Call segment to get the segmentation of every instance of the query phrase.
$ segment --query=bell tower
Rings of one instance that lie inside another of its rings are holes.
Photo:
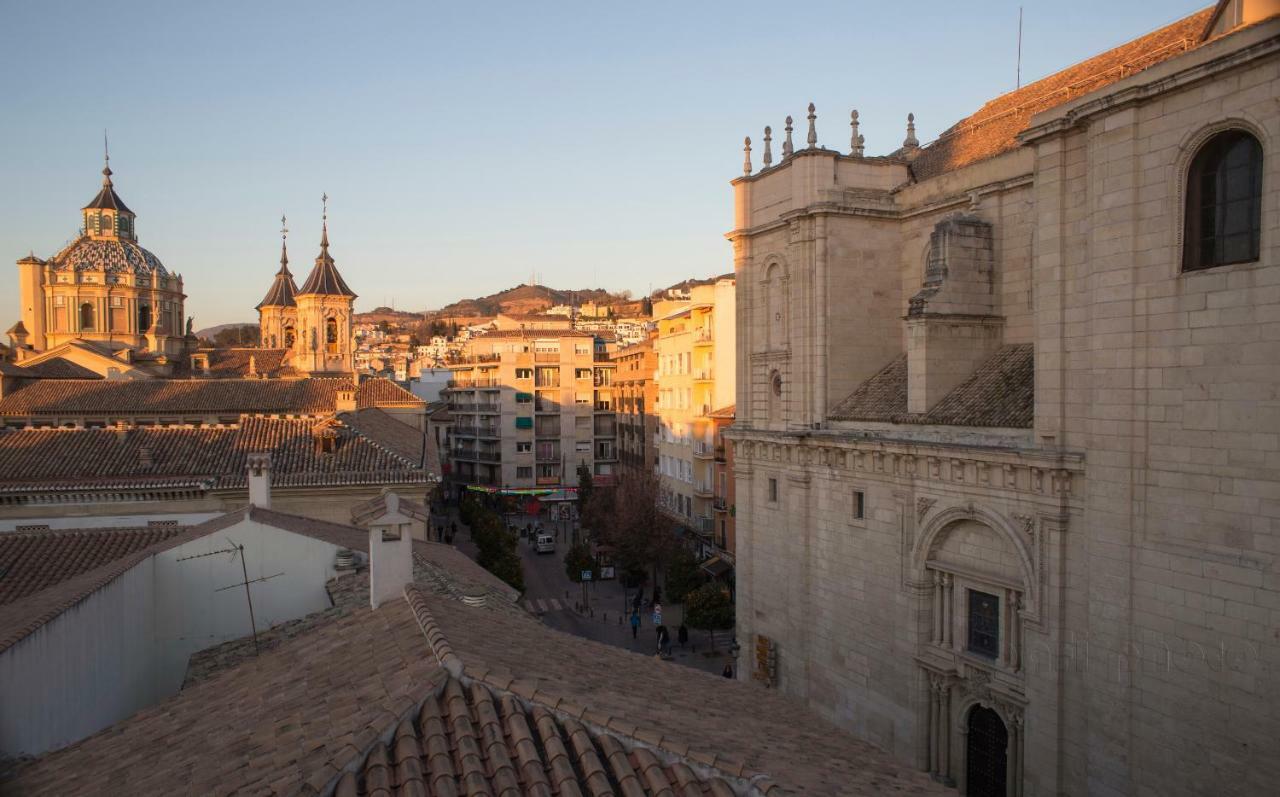
[[[356,296],[342,278],[329,251],[329,242],[327,230],[327,193],[322,199],[323,207],[320,252],[307,279],[296,294],[297,334],[292,362],[295,368],[308,374],[349,374],[354,372],[352,322],[353,306]]]
[[[288,266],[287,247],[287,230],[286,218],[282,215],[282,251],[279,269],[267,294],[257,307],[260,318],[261,347],[265,349],[294,349],[296,340],[297,318],[296,286]]]

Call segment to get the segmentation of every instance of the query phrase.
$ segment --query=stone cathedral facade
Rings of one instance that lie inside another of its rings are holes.
[[[1224,2],[990,102],[924,146],[910,124],[902,146],[887,156],[868,156],[853,113],[848,153],[818,146],[818,121],[811,105],[805,146],[796,147],[790,117],[775,162],[773,130],[746,152],[745,174],[734,181],[738,374],[735,458],[739,672],[804,699],[834,721],[967,794],[1258,794],[1280,781],[1274,741],[1280,733],[1280,640],[1280,45],[1280,2]]]

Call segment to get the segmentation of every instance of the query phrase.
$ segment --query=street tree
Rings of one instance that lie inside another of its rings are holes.
[[[686,596],[701,586],[705,579],[699,567],[697,558],[688,547],[681,545],[676,548],[667,565],[665,575],[665,596],[667,601],[672,604],[685,602]]]
[[[725,587],[712,581],[694,590],[685,597],[685,623],[692,628],[710,631],[712,650],[715,651],[715,631],[733,629],[735,619],[734,606]]]
[[[596,526],[599,539],[613,549],[616,564],[626,572],[651,572],[653,585],[658,585],[658,569],[665,564],[679,545],[672,521],[660,511],[658,503],[660,492],[658,478],[654,473],[646,472],[627,474],[609,491],[595,491],[598,496],[608,495],[607,500],[593,500],[592,518]]]

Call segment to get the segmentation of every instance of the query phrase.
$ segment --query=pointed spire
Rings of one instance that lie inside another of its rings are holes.
[[[903,143],[903,147],[907,149],[915,149],[919,147],[919,142],[916,136],[913,112],[908,114],[907,136]]]
[[[785,137],[782,149],[782,155],[783,159],[791,156],[794,152],[792,140],[793,123],[793,119],[789,114],[785,121]]]
[[[327,256],[327,251],[329,244],[327,233],[327,192],[322,195],[322,236],[321,243],[322,255]]]
[[[280,271],[281,274],[288,274],[287,239],[288,228],[286,216],[283,213],[281,218],[282,226],[281,231],[282,239],[281,270]]]
[[[807,138],[808,148],[815,148],[817,145],[816,120],[815,105],[811,102],[808,107],[808,118],[809,126]]]
[[[767,125],[764,129],[764,137],[763,168],[768,169],[772,164],[771,139],[771,127]]]
[[[859,130],[859,113],[856,109],[851,111],[851,120],[850,124],[851,130],[851,155],[862,157],[864,153],[864,139]]]
[[[749,136],[744,139],[744,175],[750,175],[752,171],[751,154],[751,140]]]
[[[103,184],[103,188],[111,188],[113,184],[110,178],[113,173],[109,166],[109,149],[107,131],[104,127],[104,168],[102,173],[104,177]]]

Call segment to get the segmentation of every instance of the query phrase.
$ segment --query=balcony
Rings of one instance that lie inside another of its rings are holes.
[[[709,483],[704,482],[700,483],[695,483],[693,488],[694,496],[701,498],[714,498],[714,487]]]
[[[713,333],[711,328],[706,327],[695,330],[694,341],[695,345],[708,345],[714,342]]]
[[[495,414],[499,413],[501,409],[499,404],[487,403],[462,403],[449,406],[450,411],[458,413],[474,413]]]
[[[726,451],[724,443],[714,447],[714,458],[716,462],[726,462]]]
[[[534,362],[557,363],[561,361],[561,354],[558,352],[534,352]]]
[[[705,368],[703,369],[699,369],[694,372],[693,378],[695,382],[709,382],[714,381],[713,370],[709,368]]]
[[[714,536],[715,520],[711,517],[702,516],[693,518],[693,529],[699,536],[710,539]]]
[[[454,356],[446,358],[446,364],[451,365],[463,365],[489,363],[497,363],[501,361],[501,357],[499,353],[483,354],[469,356]]]
[[[693,444],[693,454],[695,458],[702,459],[711,459],[713,456],[713,447],[708,443],[699,441]]]
[[[553,475],[551,476],[540,476],[536,477],[536,485],[541,486],[554,486],[559,484],[561,478],[557,475]]]

